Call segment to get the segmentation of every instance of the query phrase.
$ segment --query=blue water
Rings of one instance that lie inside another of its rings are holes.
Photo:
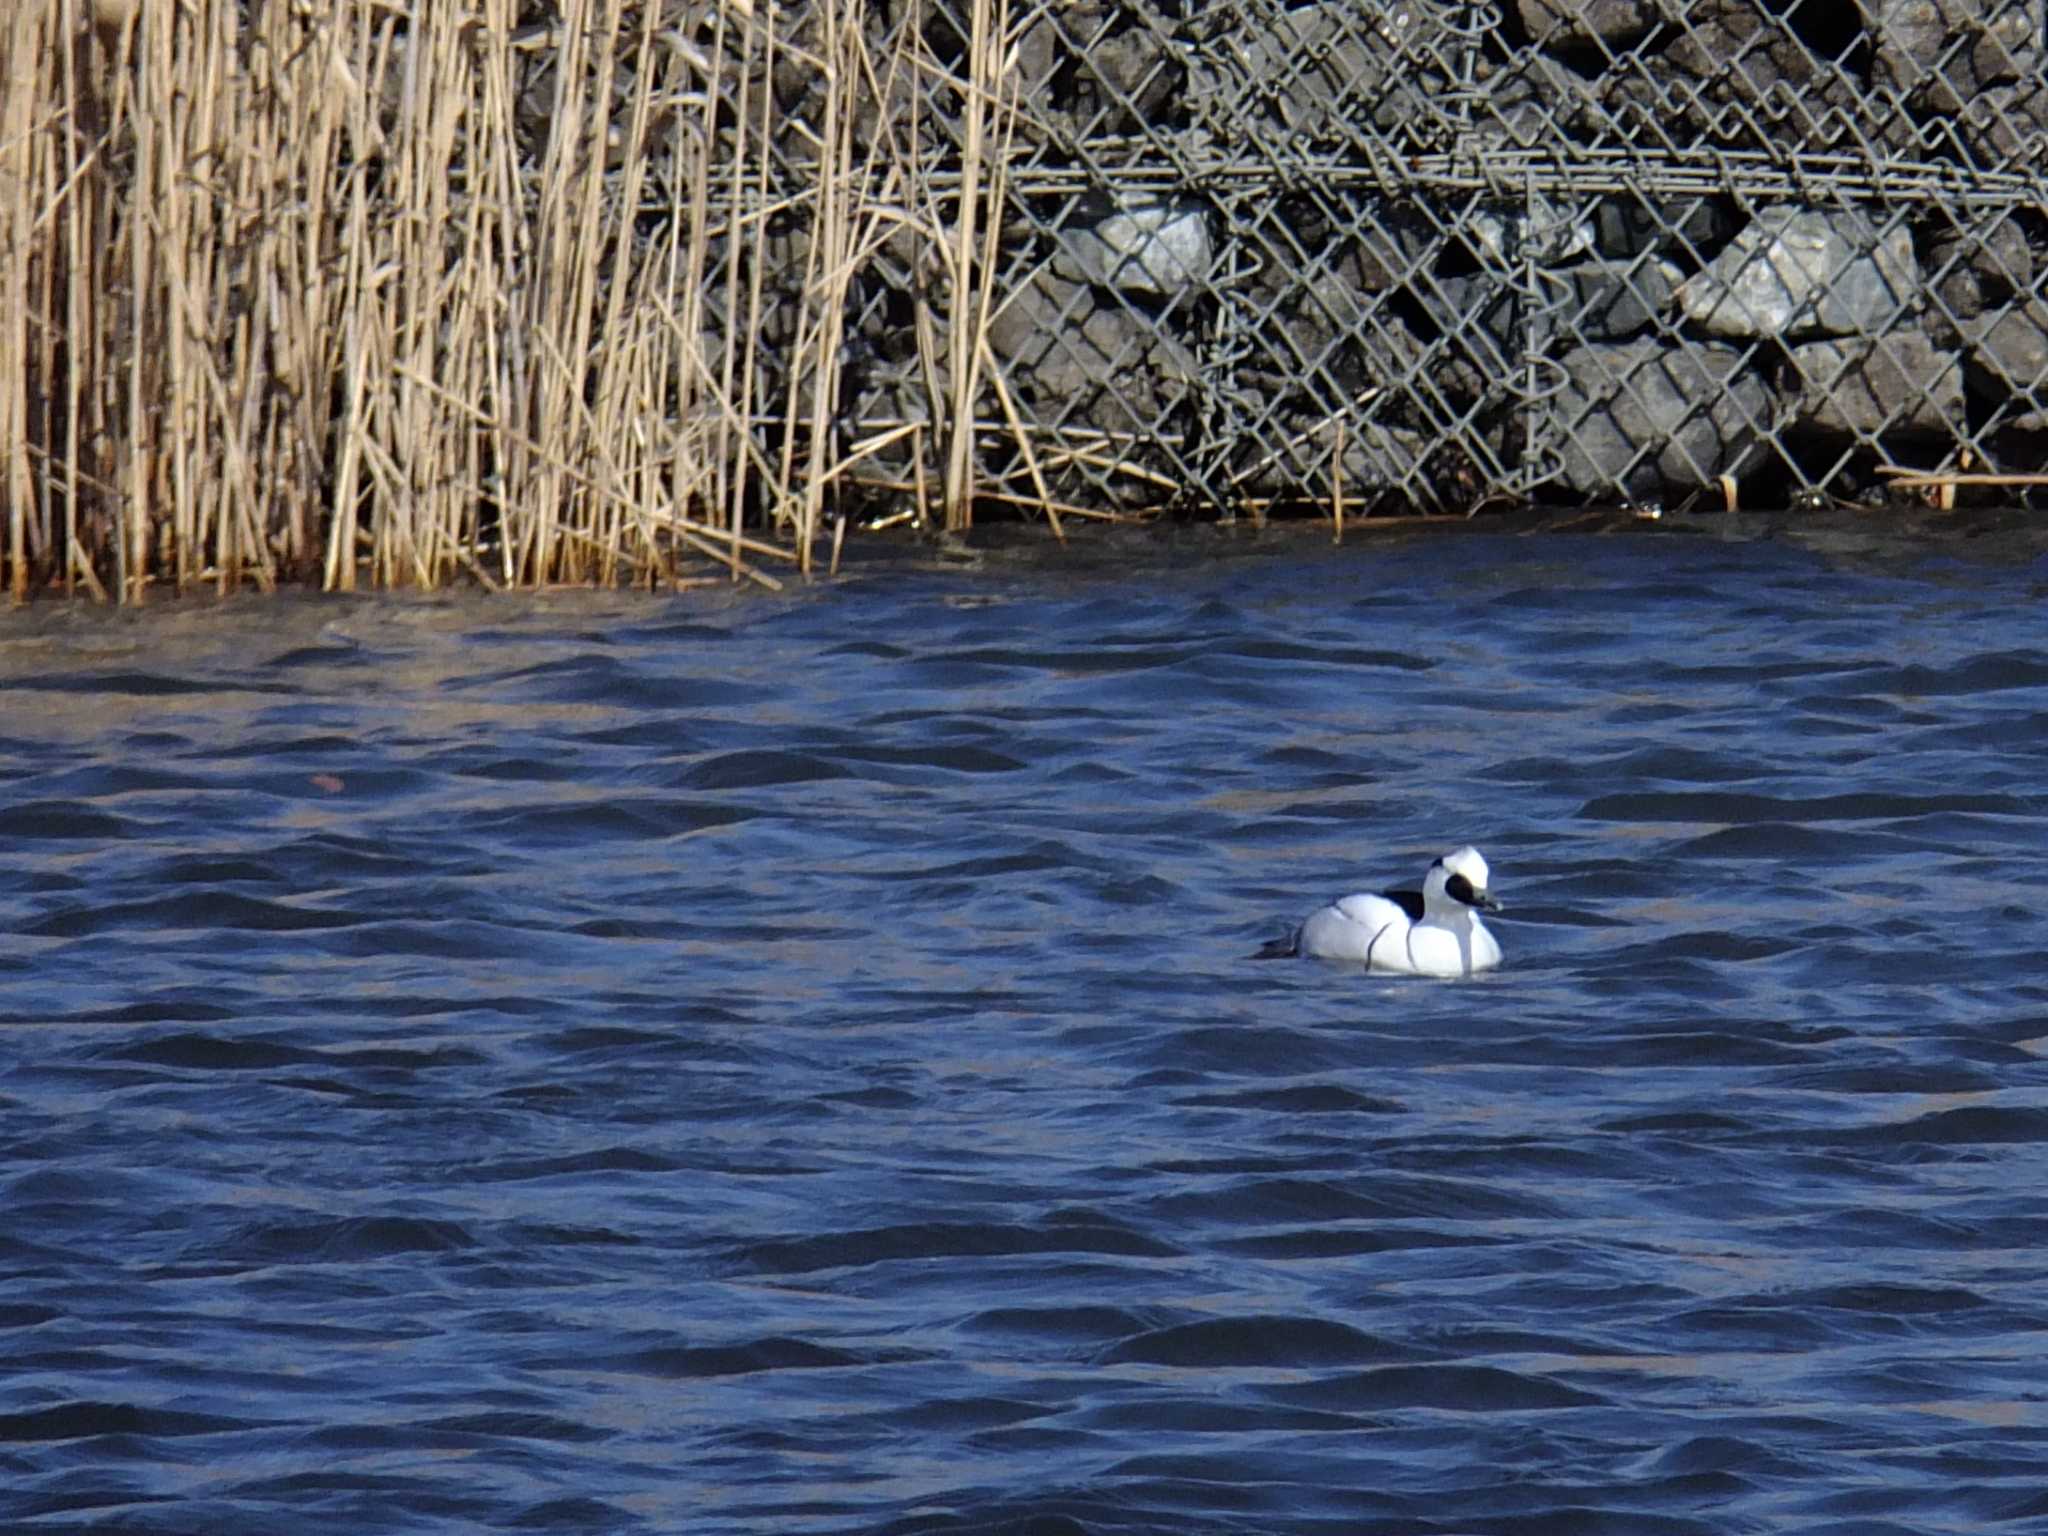
[[[0,1530],[164,1532],[1216,1533],[1967,1532],[2048,1529],[2048,562],[2041,541],[1883,544],[1849,531],[1833,544],[1675,534],[1158,540],[1105,561],[986,553],[973,566],[887,561],[789,596],[265,600],[0,619]],[[1442,984],[1244,958],[1329,895],[1405,881],[1466,840],[1491,858],[1508,965],[1489,979]]]

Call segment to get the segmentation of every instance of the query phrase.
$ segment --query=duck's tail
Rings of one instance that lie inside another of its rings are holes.
[[[1270,960],[1296,958],[1300,955],[1300,930],[1297,928],[1284,938],[1269,940],[1259,950],[1247,958],[1255,960]]]

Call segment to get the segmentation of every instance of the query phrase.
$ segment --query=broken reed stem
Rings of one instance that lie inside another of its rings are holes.
[[[1065,543],[1065,535],[1059,520],[1059,515],[1039,467],[1030,436],[1014,404],[1001,370],[989,346],[985,328],[976,336],[979,355],[998,398],[1010,430],[1012,440],[1019,450],[1054,534],[1060,542]]]
[[[1056,501],[1050,505],[1059,515],[1115,524],[1142,525],[1156,521],[1164,515],[1164,509],[1156,508],[1132,511],[1117,511]],[[1008,493],[983,488],[976,491],[979,500],[1026,509],[1039,509],[1047,505],[1039,494],[1027,495]],[[854,476],[852,482],[864,488],[898,494],[914,493],[920,481],[883,476]],[[914,512],[900,512],[872,526],[893,525],[898,521],[914,516]]]
[[[1341,544],[1344,530],[1343,472],[1344,434],[1344,422],[1340,417],[1335,425],[1331,467],[1331,498],[1333,533],[1333,543]]]
[[[2048,486],[2048,474],[2031,473],[2009,474],[1982,472],[1961,472],[1921,471],[1898,466],[1880,466],[1878,472],[1891,478],[1889,483],[1896,488],[1920,489],[1947,486],[1971,486],[2027,488]]]

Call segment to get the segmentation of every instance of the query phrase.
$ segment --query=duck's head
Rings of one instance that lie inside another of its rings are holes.
[[[1500,910],[1500,905],[1489,891],[1490,872],[1486,861],[1475,847],[1466,846],[1439,857],[1432,865],[1425,881],[1425,897],[1430,903],[1465,907],[1491,911]]]

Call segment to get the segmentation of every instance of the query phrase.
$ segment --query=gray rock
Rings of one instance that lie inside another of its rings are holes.
[[[1591,220],[1572,217],[1571,209],[1558,207],[1538,197],[1528,207],[1480,208],[1469,214],[1464,227],[1478,255],[1497,267],[1506,267],[1526,258],[1542,264],[1558,265],[1594,249],[1596,234]]]
[[[1471,402],[1493,394],[1524,365],[1525,354],[1531,349],[1531,320],[1526,297],[1519,287],[1489,274],[1444,278],[1419,296],[1439,332],[1429,351],[1427,370],[1430,387],[1457,402]],[[1550,338],[1547,328],[1533,341],[1539,350]]]
[[[1680,279],[1679,269],[1666,260],[1629,262],[1592,261],[1560,270],[1556,275],[1570,285],[1570,296],[1563,306],[1559,322],[1562,334],[1573,341],[1618,341],[1651,328],[1667,310]]]
[[[1763,210],[1706,269],[1681,284],[1675,296],[1686,319],[1722,336],[1795,338],[1820,334],[1850,335],[1884,329],[1918,297],[1919,273],[1908,230],[1898,223],[1882,234],[1860,213],[1781,207]]]
[[[1735,473],[1761,457],[1760,436],[1770,425],[1772,395],[1762,380],[1742,370],[1743,354],[1733,347],[1704,342],[1677,346],[1645,338],[1627,343],[1590,345],[1569,351],[1560,361],[1566,380],[1551,409],[1561,445],[1561,476],[1572,489],[1587,496],[1652,494],[1665,486],[1696,487],[1723,473]]]
[[[1873,41],[1873,84],[1900,93],[1918,110],[1935,113],[1959,113],[1986,88],[2022,82],[2039,71],[2043,60],[2044,10],[2048,0],[1862,0]]]
[[[1358,204],[1359,221],[1354,236],[1341,240],[1332,268],[1348,282],[1362,291],[1375,292],[1405,285],[1442,242],[1434,227],[1415,213],[1383,199],[1367,197]]]
[[[1183,88],[1186,72],[1162,22],[1148,10],[1137,12],[1151,25],[1135,25],[1124,31],[1104,31],[1076,42],[1075,100],[1069,111],[1078,136],[1137,132],[1166,120],[1164,115]]]
[[[1464,402],[1484,398],[1519,379],[1530,353],[1545,354],[1557,340],[1569,344],[1618,340],[1651,328],[1666,309],[1679,274],[1665,262],[1621,263],[1594,261],[1560,269],[1541,279],[1541,302],[1535,301],[1520,283],[1488,274],[1443,278],[1418,295],[1440,334],[1429,361],[1431,380],[1450,398]]]
[[[1169,411],[1185,394],[1198,366],[1191,352],[1151,317],[1139,315],[1100,289],[1042,271],[1005,301],[988,328],[991,348],[1007,365],[1009,382],[1035,419],[1049,426],[1080,426],[1146,436],[1157,432]]]
[[[1667,135],[1674,116],[1687,130],[1723,141],[1780,150],[1800,145],[1817,149],[1838,149],[1838,113],[1855,113],[1862,94],[1862,78],[1816,52],[1787,19],[1753,0],[1693,0],[1685,9],[1684,23],[1664,49],[1660,63],[1671,71],[1661,92],[1679,111],[1665,111]]]
[[[1317,413],[1348,409],[1362,392],[1391,385],[1414,374],[1421,362],[1421,350],[1384,296],[1362,293],[1333,273],[1318,282],[1289,282],[1283,274],[1267,273],[1250,286],[1245,295],[1248,350],[1240,369],[1241,378],[1272,398],[1292,403],[1305,398]]]
[[[1487,80],[1483,101],[1494,133],[1502,139],[1525,144],[1553,142],[1560,132],[1596,137],[1609,130],[1598,77],[1590,79],[1568,64],[1537,50],[1521,50]],[[1479,128],[1486,133],[1488,120],[1482,117]]]
[[[1796,424],[1825,435],[1874,438],[1888,434],[1946,435],[1962,427],[1965,411],[1961,356],[1938,349],[1926,335],[1915,331],[1897,331],[1880,338],[1816,341],[1792,348],[1783,394]]]
[[[1603,200],[1593,212],[1596,247],[1601,256],[1627,258],[1650,252],[1662,254],[1691,254],[1721,246],[1735,232],[1735,220],[1721,203],[1703,198],[1682,202],[1647,202],[1635,197],[1616,197]]]
[[[1667,16],[1671,8],[1654,0],[1515,0],[1515,9],[1528,34],[1539,47],[1581,47],[1598,41],[1614,48],[1635,42]]]
[[[1970,227],[1958,227],[1933,239],[1929,254],[1930,280],[1937,302],[1932,311],[1944,327],[1943,334],[2030,287],[2036,270],[2035,256],[2020,224],[2008,214],[1996,214]]]
[[[1079,140],[1094,135],[1143,132],[1148,125],[1167,121],[1165,114],[1184,87],[1185,67],[1171,35],[1171,23],[1148,3],[1106,4],[1099,0],[1076,0],[1062,5],[1030,8],[1015,45],[1016,77],[1026,109],[1016,127],[1024,138],[1064,137]],[[965,10],[954,8],[943,24],[956,27]]]
[[[1406,285],[1444,243],[1435,223],[1415,206],[1372,195],[1321,191],[1286,194],[1271,204],[1257,206],[1257,222],[1246,231],[1246,245],[1262,253],[1266,270],[1280,286],[1292,281],[1323,286],[1333,279],[1361,292],[1375,293]]]
[[[1454,127],[1444,108],[1449,66],[1463,46],[1464,7],[1441,0],[1319,0],[1296,8],[1256,3],[1219,10],[1240,19],[1231,29],[1208,37],[1189,56],[1188,107],[1194,119],[1229,144],[1272,143],[1277,139],[1353,145],[1373,137],[1365,129],[1412,129],[1423,137],[1451,132]]]
[[[1089,223],[1062,229],[1053,262],[1055,272],[1071,281],[1095,283],[1127,291],[1165,297],[1208,281],[1214,262],[1207,208],[1198,202],[1185,201],[1138,205],[1109,212]]]
[[[1988,87],[1971,98],[1956,115],[1960,137],[1971,152],[1993,169],[2033,171],[2048,154],[2048,81],[2038,76],[2020,85]]]
[[[1969,382],[1975,391],[2016,412],[2017,419],[2009,424],[2032,427],[2048,409],[2048,303],[2040,300],[1990,313],[1964,327],[1972,346],[1968,354]]]

